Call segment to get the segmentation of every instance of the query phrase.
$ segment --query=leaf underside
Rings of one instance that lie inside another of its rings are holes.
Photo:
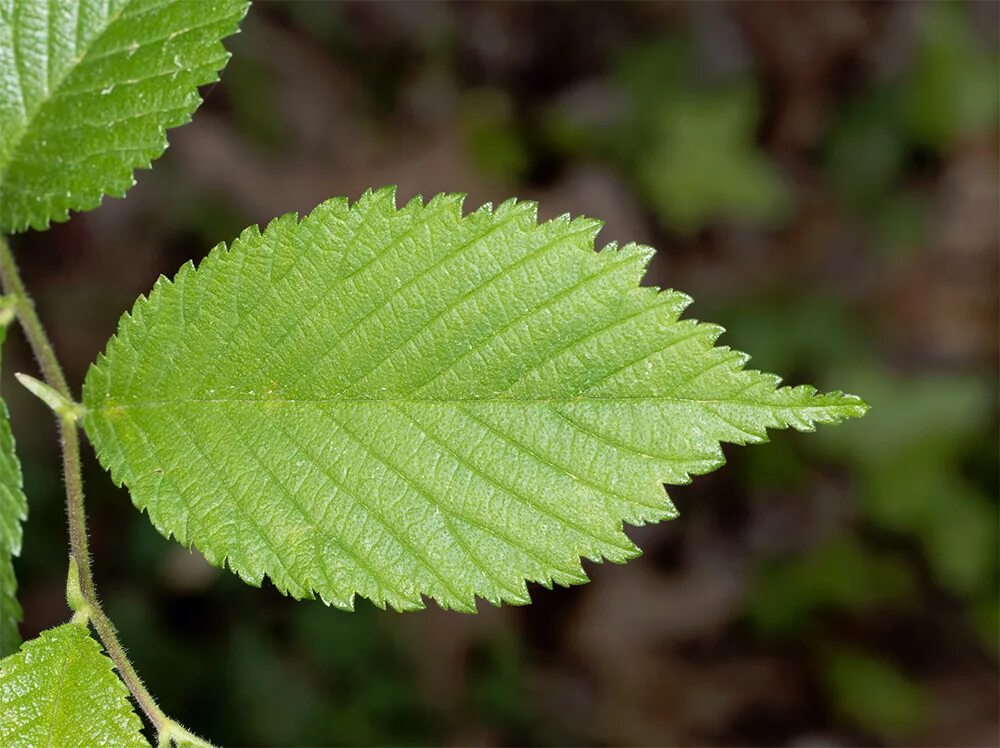
[[[21,524],[27,517],[28,505],[22,489],[22,475],[20,465],[16,455],[14,439],[10,426],[8,410],[4,401],[0,398],[0,658],[15,651],[20,643],[18,624],[21,619],[22,611],[17,599],[17,584],[12,559],[20,553],[22,538]],[[0,347],[6,336],[6,326],[0,326]]]
[[[103,654],[100,645],[92,638],[85,625],[69,623],[43,632],[39,637],[24,644],[18,653],[0,661],[0,744],[7,748],[36,748],[41,745],[56,748],[78,748],[82,746],[114,746],[118,748],[150,748],[140,732],[141,723],[131,706],[127,689],[114,672],[112,661]]]
[[[812,387],[778,388],[778,377],[742,369],[747,356],[714,344],[722,328],[678,318],[691,299],[681,293],[638,286],[653,250],[634,245],[593,252],[600,221],[564,217],[538,225],[535,204],[511,201],[462,216],[462,196],[444,195],[396,209],[393,189],[382,189],[350,206],[345,198],[326,201],[300,222],[292,213],[273,221],[263,233],[251,226],[228,248],[220,244],[196,269],[190,263],[139,300],[86,378],[84,426],[102,462],[159,529],[257,585],[266,574],[286,594],[351,608],[356,594],[402,610],[422,607],[424,595],[449,608],[472,612],[478,595],[495,604],[530,602],[525,582],[572,584],[586,581],[580,558],[623,562],[639,553],[621,526],[666,520],[677,515],[661,484],[681,484],[722,464],[720,442],[763,442],[767,428],[811,428],[864,414],[860,399],[836,392],[820,396]]]
[[[166,149],[165,129],[186,123],[201,101],[196,87],[214,81],[229,57],[220,40],[235,32],[249,4],[245,0],[0,0],[0,230],[46,229],[50,221],[65,221],[70,211],[96,208],[104,195],[121,196],[134,184],[133,170],[146,167]]]

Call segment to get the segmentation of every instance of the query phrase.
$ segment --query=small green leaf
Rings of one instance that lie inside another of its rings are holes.
[[[133,170],[148,167],[167,148],[165,129],[186,123],[200,102],[197,86],[214,81],[229,57],[220,40],[235,32],[248,6],[247,0],[110,0],[102,3],[89,0],[0,0],[0,230],[46,229],[50,221],[66,221],[69,211],[96,208],[104,195],[121,196],[134,184]]]
[[[16,596],[17,584],[12,558],[20,554],[22,536],[21,524],[27,517],[27,502],[22,489],[22,477],[20,465],[16,455],[14,438],[10,427],[8,410],[4,401],[0,398],[0,658],[16,650],[20,642],[18,627],[22,612]],[[0,325],[0,347],[6,336],[6,325]]]
[[[118,748],[150,747],[141,734],[141,723],[131,706],[127,689],[114,672],[113,665],[83,625],[70,623],[49,630],[23,645],[18,653],[0,661],[0,744],[7,748],[36,748],[41,745],[56,748],[79,748],[83,746],[114,746]]]
[[[262,232],[251,226],[230,247],[216,247],[197,270],[190,264],[138,302],[85,380],[84,426],[102,462],[158,527],[257,585],[266,574],[285,593],[351,608],[355,594],[401,609],[419,608],[425,594],[446,607],[472,611],[477,594],[492,602],[528,603],[525,581],[567,584],[587,581],[579,558],[624,562],[639,552],[621,528],[676,516],[662,483],[680,484],[723,463],[720,442],[764,442],[767,428],[807,429],[864,414],[860,399],[837,392],[821,395],[810,387],[779,388],[777,377],[743,369],[746,355],[713,345],[722,328],[678,318],[691,299],[681,293],[638,286],[653,250],[635,245],[592,251],[600,221],[564,217],[539,225],[534,204],[512,201],[462,217],[462,197],[450,194],[396,208],[392,189],[367,194],[352,208],[345,199],[329,200],[301,221],[289,213]]]

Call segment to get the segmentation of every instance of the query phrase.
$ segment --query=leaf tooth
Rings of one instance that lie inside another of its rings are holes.
[[[524,578],[519,578],[514,589],[509,589],[505,588],[500,593],[498,602],[492,603],[498,607],[505,601],[508,603],[521,606],[531,604],[531,596]]]
[[[474,614],[478,612],[476,600],[476,595],[470,594],[469,596],[461,598],[449,597],[442,596],[442,598],[434,597],[439,606],[447,610],[452,610],[456,612],[468,614]]]
[[[190,275],[195,271],[195,265],[193,261],[189,259],[179,269],[175,275],[173,281],[165,281],[172,286],[175,283],[182,283]]]
[[[870,410],[871,406],[860,397],[856,395],[845,393],[839,390],[836,390],[826,393],[826,396],[836,401],[836,407],[840,407],[847,408],[852,415],[845,415],[840,417],[840,420],[849,417],[858,417],[862,416]]]
[[[330,222],[339,222],[344,220],[348,216],[350,209],[349,201],[345,196],[330,198],[321,203],[315,208],[304,218],[302,222],[315,222],[319,223]]]
[[[526,214],[531,216],[532,220],[537,222],[537,216],[538,206],[536,202],[528,200],[523,201],[518,200],[515,196],[504,200],[497,208],[495,212],[498,217],[507,213],[507,212],[522,211]]]
[[[299,215],[295,212],[288,212],[277,217],[271,220],[260,234],[260,239],[268,241],[279,241],[285,236],[293,233],[297,228],[299,221]],[[252,241],[253,237],[247,237]]]
[[[699,329],[704,333],[703,340],[710,346],[716,342],[720,336],[726,332],[726,328],[720,325],[713,323],[708,323],[694,320],[697,324]],[[722,347],[727,350],[729,347]]]
[[[574,234],[580,232],[579,240],[576,243],[580,249],[588,253],[594,253],[597,236],[604,227],[604,222],[600,220],[584,216],[578,216],[569,220],[568,224],[569,228]]]
[[[349,612],[354,612],[356,605],[356,599],[357,595],[352,591],[343,597],[337,597],[321,592],[320,597],[321,602],[329,607],[334,607]],[[384,598],[379,601],[373,601],[380,609],[385,610],[385,603]]]
[[[621,265],[630,269],[629,273],[623,273],[617,276],[621,278],[622,284],[630,292],[637,290],[640,282],[646,273],[652,253],[647,248],[632,244],[620,246],[613,242],[604,246],[597,254],[600,261],[605,263]],[[647,288],[646,293],[652,290]]]
[[[422,610],[426,608],[426,603],[422,596],[417,595],[414,599],[399,597],[384,598],[385,602],[396,611],[401,613]]]
[[[381,209],[387,213],[395,211],[397,185],[387,185],[377,189],[367,188],[355,203],[353,207],[355,212],[367,212],[374,209]]]
[[[251,224],[244,229],[239,235],[237,239],[233,244],[240,243],[246,244],[249,243],[255,243],[263,238],[260,228],[258,224]],[[221,242],[215,247],[221,252],[226,250],[226,242]]]
[[[578,561],[573,571],[569,572],[562,570],[555,571],[550,578],[550,583],[548,588],[551,589],[551,583],[557,584],[563,587],[568,587],[576,585],[589,583],[590,579],[589,576],[584,569],[582,564]]]
[[[661,294],[669,294],[672,298],[671,304],[675,306],[676,310],[676,316],[670,321],[675,321],[694,301],[692,297],[685,293],[672,288],[665,288],[660,291]]]
[[[422,195],[419,193],[410,198],[400,210],[400,212],[415,213],[425,210],[425,204]]]
[[[781,385],[782,379],[779,375],[771,373],[760,372],[755,370],[752,373],[756,376],[760,376],[762,383],[772,388],[776,389]]]
[[[611,242],[602,249],[601,252],[609,251],[628,256],[634,256],[641,259],[644,272],[655,255],[655,250],[649,246],[632,242],[619,246],[617,242]]]
[[[234,559],[231,555],[227,555],[224,559],[225,564],[241,579],[246,583],[254,587],[261,588],[265,574],[262,570],[252,568],[241,563],[236,563]]]
[[[427,203],[425,210],[427,214],[435,214],[440,210],[445,211],[445,215],[448,215],[451,221],[457,224],[462,220],[462,212],[465,201],[467,197],[467,193],[439,193],[432,197]]]
[[[732,356],[731,360],[734,366],[738,369],[742,369],[751,360],[751,356],[745,352],[730,348],[725,345],[724,349],[730,352]]]

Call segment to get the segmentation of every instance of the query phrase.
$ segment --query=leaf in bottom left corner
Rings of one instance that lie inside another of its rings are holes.
[[[0,661],[0,744],[6,748],[105,746],[117,748],[150,748],[141,733],[141,721],[132,708],[127,690],[114,671],[114,665],[84,625],[69,623],[43,632],[39,637],[24,644],[17,653]]]

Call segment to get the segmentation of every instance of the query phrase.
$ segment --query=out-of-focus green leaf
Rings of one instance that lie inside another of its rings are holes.
[[[996,502],[966,476],[960,459],[976,441],[987,437],[996,411],[996,401],[987,382],[971,376],[943,375],[901,379],[874,368],[840,376],[869,394],[880,417],[870,418],[866,430],[845,428],[842,433],[818,440],[830,453],[855,466],[861,479],[863,505],[868,517],[887,528],[919,537],[940,581],[954,591],[972,595],[993,588],[997,567],[996,548],[998,540]]]
[[[886,86],[866,93],[849,104],[832,129],[826,153],[826,170],[831,187],[852,207],[864,211],[875,201],[879,201],[891,187],[897,178],[907,154],[904,124],[902,120],[899,87]]]
[[[513,113],[510,100],[498,91],[485,90],[471,93],[463,103],[462,123],[466,144],[473,162],[484,173],[514,184],[523,176],[529,165],[529,156],[512,122]]]
[[[904,560],[891,556],[873,554],[851,536],[842,536],[800,558],[767,561],[757,570],[749,594],[749,614],[756,627],[763,633],[773,636],[792,635],[810,627],[821,613],[858,612],[878,604],[899,603],[912,595],[913,582]]]
[[[972,622],[978,633],[981,640],[987,648],[995,654],[1000,654],[1000,605],[1000,600],[994,599],[978,604],[972,612]]]
[[[868,213],[868,221],[872,234],[873,248],[891,256],[904,257],[911,256],[925,247],[928,235],[929,217],[932,213],[932,207],[927,196],[916,190],[895,189],[882,196],[882,200],[874,200]]]
[[[1000,62],[995,49],[988,52],[982,38],[975,33],[969,15],[969,10],[963,3],[937,2],[922,7],[920,18],[920,44],[914,71],[905,93],[905,103],[907,120],[914,139],[924,145],[943,150],[959,139],[993,128],[998,120],[1000,101]]]
[[[525,688],[526,673],[523,672],[524,656],[516,639],[503,632],[498,632],[487,640],[483,641],[473,654],[471,681],[468,694],[470,703],[469,708],[490,724],[501,726],[506,730],[514,733],[513,737],[519,737],[518,733],[527,729],[532,722],[531,699]]]
[[[677,98],[661,120],[654,139],[644,153],[637,155],[636,167],[639,180],[667,226],[684,233],[692,232],[711,222],[722,219],[748,220],[768,224],[784,217],[790,204],[790,194],[779,172],[755,144],[754,136],[759,114],[755,93],[748,85],[706,93],[693,93]]]
[[[706,302],[706,316],[720,320],[729,333],[749,350],[754,350],[754,363],[768,370],[794,371],[807,375],[839,365],[845,361],[854,361],[863,355],[866,340],[860,322],[841,299],[819,289],[804,296],[797,288],[782,288],[778,290],[756,294],[735,294],[727,298]]]
[[[785,217],[791,208],[792,195],[780,171],[755,142],[760,116],[757,88],[748,77],[730,75],[708,82],[698,81],[690,46],[672,37],[627,50],[619,59],[614,79],[624,97],[620,102],[605,91],[606,106],[585,108],[566,101],[549,117],[548,130],[558,143],[571,150],[586,151],[615,161],[620,165],[669,229],[689,234],[715,221],[744,221],[771,226]]]
[[[868,732],[884,740],[897,741],[915,733],[928,716],[929,696],[912,680],[899,671],[893,664],[872,654],[852,649],[842,648],[834,651],[827,659],[825,674],[825,685],[834,706],[840,713]]]
[[[952,462],[970,441],[980,438],[991,422],[994,402],[989,385],[978,377],[955,374],[900,376],[875,367],[846,371],[836,375],[873,394],[871,400],[885,413],[881,418],[868,419],[864,428],[845,427],[818,439],[831,451],[853,462],[876,466],[904,454],[917,453],[923,459]]]
[[[617,142],[613,149],[621,154],[634,173],[641,188],[668,227],[684,233],[692,232],[713,221],[735,219],[771,223],[783,217],[790,205],[790,194],[778,171],[754,143],[759,114],[756,89],[748,80],[696,87],[690,84],[692,61],[690,48],[674,39],[630,50],[619,63],[619,78],[632,100],[627,116],[611,137]]]

